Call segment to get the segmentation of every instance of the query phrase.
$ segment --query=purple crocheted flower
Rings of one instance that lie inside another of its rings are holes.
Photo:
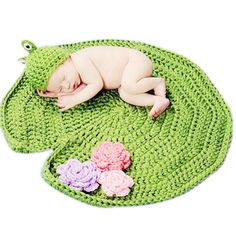
[[[60,181],[77,190],[82,191],[90,192],[93,191],[99,187],[99,183],[100,177],[101,172],[100,171],[93,162],[89,161],[82,163],[79,160],[75,159],[70,159],[64,164],[59,165],[57,168],[57,173],[60,174],[59,179]]]

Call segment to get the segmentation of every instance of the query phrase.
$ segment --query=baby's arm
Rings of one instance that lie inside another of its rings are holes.
[[[93,62],[89,57],[82,57],[80,58],[75,58],[73,61],[78,72],[80,74],[81,80],[83,83],[87,84],[83,89],[83,90],[79,92],[72,95],[68,95],[58,97],[58,101],[57,101],[56,105],[63,107],[60,111],[63,111],[75,106],[76,105],[84,102],[90,99],[96,95],[103,87],[103,81],[101,76],[99,72]]]
[[[76,68],[80,76],[83,83],[87,84],[87,85],[83,90],[76,94],[75,93],[78,104],[82,103],[90,99],[96,95],[103,87],[103,81],[101,76],[99,72],[93,62],[90,58],[86,56],[86,57],[77,58],[73,59]]]

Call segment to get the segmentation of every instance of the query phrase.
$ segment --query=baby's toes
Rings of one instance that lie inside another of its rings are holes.
[[[151,110],[149,113],[149,118],[153,119],[154,118],[156,117],[156,113],[158,113],[154,110]]]

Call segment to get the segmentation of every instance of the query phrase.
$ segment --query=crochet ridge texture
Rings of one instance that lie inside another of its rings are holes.
[[[163,201],[180,195],[188,191],[200,183],[207,177],[221,166],[227,154],[232,138],[232,119],[230,109],[218,91],[203,71],[195,64],[186,58],[173,52],[141,42],[125,40],[106,39],[67,44],[57,46],[74,51],[94,45],[111,45],[135,48],[146,54],[153,61],[153,76],[165,77],[167,88],[167,96],[171,102],[170,107],[155,120],[149,120],[148,114],[151,107],[141,107],[132,105],[125,102],[119,97],[117,90],[100,91],[95,97],[86,102],[64,112],[60,112],[54,104],[55,98],[41,98],[32,86],[24,70],[13,86],[4,98],[0,107],[1,128],[9,145],[14,151],[24,153],[40,152],[50,149],[54,150],[45,163],[42,170],[42,175],[46,182],[58,190],[76,199],[92,205],[104,207],[140,205]],[[76,158],[83,162],[89,160],[93,148],[103,141],[121,142],[129,152],[132,163],[125,173],[134,179],[134,185],[127,197],[108,197],[99,189],[91,193],[80,192],[72,189],[59,182],[56,167],[72,158]]]

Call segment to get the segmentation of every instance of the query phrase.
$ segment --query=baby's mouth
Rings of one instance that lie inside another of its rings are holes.
[[[73,88],[74,90],[78,88],[79,86],[77,82],[75,82]]]
[[[72,88],[74,89],[72,91],[64,92],[60,92],[56,94],[61,95],[66,95],[73,94],[76,90],[77,92],[77,90],[80,86],[82,84],[78,84],[77,82],[75,82]]]

